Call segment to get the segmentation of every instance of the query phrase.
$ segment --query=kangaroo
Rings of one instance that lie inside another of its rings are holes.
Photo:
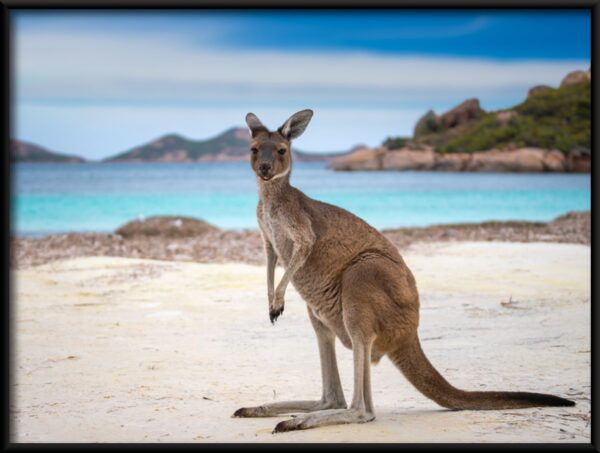
[[[414,277],[395,246],[377,230],[358,217],[339,207],[312,199],[290,184],[292,161],[291,142],[304,132],[313,115],[312,109],[296,112],[276,131],[270,132],[252,112],[247,114],[246,121],[251,133],[251,166],[257,178],[259,195],[257,218],[266,253],[269,318],[273,324],[283,312],[286,289],[290,281],[307,304],[308,315],[316,335],[320,356],[323,390],[320,400],[278,402],[238,409],[233,417],[267,417],[293,413],[308,413],[276,424],[273,433],[337,424],[370,422],[375,419],[370,380],[370,364],[379,362],[385,354],[421,393],[443,407],[455,410],[476,410],[511,409],[539,406],[574,406],[574,402],[557,396],[527,392],[465,391],[452,386],[431,364],[422,350],[417,331],[419,319],[419,297]],[[354,376],[354,392],[350,408],[346,404],[337,367],[335,348],[336,337],[353,352]],[[275,289],[273,272],[278,261],[284,266],[284,274]]]

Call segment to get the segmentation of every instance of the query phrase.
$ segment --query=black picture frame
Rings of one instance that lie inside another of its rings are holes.
[[[598,92],[594,74],[597,49],[595,42],[599,13],[598,0],[491,0],[484,3],[477,0],[352,0],[289,0],[284,3],[273,0],[173,0],[168,2],[159,0],[5,0],[0,9],[3,49],[2,94],[3,115],[2,132],[4,151],[3,156],[3,259],[4,269],[2,289],[3,309],[4,358],[3,375],[4,380],[3,393],[4,420],[3,429],[3,449],[46,449],[51,448],[70,449],[82,446],[89,448],[105,448],[117,446],[132,448],[173,448],[184,449],[196,446],[193,444],[105,444],[101,445],[83,444],[18,444],[10,442],[10,413],[11,349],[10,296],[12,287],[10,273],[10,205],[11,183],[9,148],[11,125],[11,86],[10,59],[12,54],[11,43],[11,12],[22,10],[80,9],[85,10],[137,10],[208,9],[347,9],[479,9],[483,10],[508,9],[585,9],[591,10],[592,52],[591,64],[592,78],[592,149],[596,147],[596,117],[594,113],[597,105]],[[596,406],[592,397],[592,417],[591,421],[592,435],[590,444],[390,444],[371,444],[368,448],[383,449],[398,449],[419,451],[424,449],[445,450],[467,450],[478,448],[493,450],[505,449],[516,450],[569,450],[594,451],[598,449],[596,429],[598,423],[594,416]],[[591,323],[592,361],[591,367],[592,385],[596,376],[597,336],[593,329],[597,325],[598,309],[594,307],[595,298],[594,263],[596,251],[592,240]],[[595,159],[592,159],[591,191],[593,217],[595,193],[594,186]],[[247,448],[278,448],[278,445],[255,444],[243,444]],[[361,444],[344,446],[328,444],[320,446],[346,449],[360,448]],[[226,448],[234,447],[240,444],[212,444],[211,447]],[[284,444],[286,449],[305,448],[307,445]]]

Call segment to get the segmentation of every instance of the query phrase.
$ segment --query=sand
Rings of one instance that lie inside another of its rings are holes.
[[[341,425],[274,435],[270,431],[283,417],[250,419],[230,418],[236,408],[272,401],[319,398],[321,390],[317,348],[304,303],[290,285],[285,313],[273,327],[268,318],[264,267],[246,264],[205,264],[111,257],[81,257],[12,271],[13,379],[11,383],[11,441],[19,442],[590,442],[590,246],[576,244],[477,242],[419,244],[403,253],[415,275],[421,293],[421,335],[424,351],[441,373],[457,387],[482,390],[518,390],[554,393],[577,401],[574,408],[540,408],[498,411],[446,411],[417,392],[386,358],[371,370],[377,419],[362,425]],[[338,360],[347,401],[352,398],[352,354],[338,342]]]

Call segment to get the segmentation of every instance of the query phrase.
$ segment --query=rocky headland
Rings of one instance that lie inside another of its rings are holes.
[[[565,77],[558,88],[537,86],[530,89],[526,101],[509,109],[489,113],[482,109],[478,99],[468,99],[456,107],[440,115],[431,110],[417,121],[412,137],[389,137],[382,146],[373,148],[364,147],[330,161],[329,168],[341,171],[400,170],[506,172],[591,172],[591,71],[574,71]]]

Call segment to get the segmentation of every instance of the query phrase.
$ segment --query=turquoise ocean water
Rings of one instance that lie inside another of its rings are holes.
[[[255,178],[247,163],[227,162],[223,163],[67,164],[18,164],[12,166],[11,227],[13,233],[31,235],[71,231],[111,231],[131,219],[155,215],[183,215],[201,218],[222,228],[256,228],[255,209],[258,198]],[[334,172],[326,169],[325,163],[295,163],[291,183],[314,198],[341,206],[360,216],[378,228],[492,220],[526,220],[547,221],[570,210],[589,210],[591,205],[590,194],[590,175],[570,174],[503,174],[424,172]]]

